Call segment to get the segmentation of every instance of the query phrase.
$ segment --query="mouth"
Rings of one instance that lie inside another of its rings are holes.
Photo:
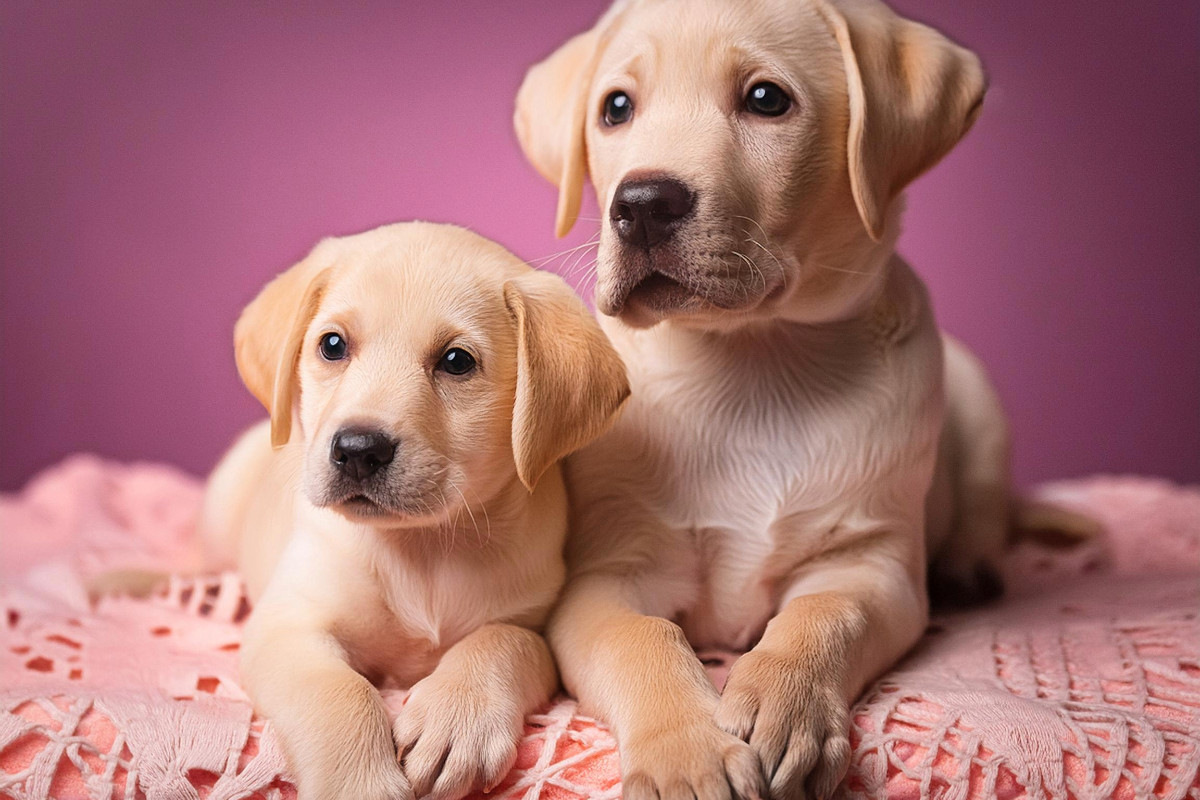
[[[357,516],[379,516],[390,512],[378,503],[362,494],[349,497],[337,504],[341,509],[351,512]]]
[[[442,522],[450,511],[447,507],[425,496],[403,492],[392,493],[387,487],[337,487],[327,486],[309,495],[308,499],[316,506],[333,512],[349,522],[387,529],[422,527]]]
[[[760,269],[749,275],[729,271],[730,259],[718,259],[707,272],[680,261],[680,256],[671,251],[625,251],[612,257],[608,281],[603,276],[597,286],[596,307],[602,314],[618,318],[635,327],[645,327],[667,318],[695,317],[706,318],[742,312],[774,301],[782,293],[783,283],[769,272],[765,277]]]
[[[699,292],[681,277],[681,269],[673,252],[664,248],[646,249],[621,248],[614,256],[609,257],[612,263],[608,284],[597,293],[597,307],[603,314],[620,317],[639,316],[645,314],[663,315],[700,303]]]
[[[411,485],[394,486],[387,484],[350,485],[340,484],[336,480],[326,484],[308,497],[315,506],[327,508],[352,522],[364,522],[374,524],[385,524],[389,527],[426,524],[443,518],[448,512],[448,508],[428,493],[415,491]]]
[[[699,302],[695,292],[676,279],[659,271],[652,271],[629,289],[621,305],[636,304],[653,311],[665,312],[679,309],[690,302]]]
[[[327,484],[309,497],[315,506],[327,508],[352,521],[365,521],[387,519],[392,520],[409,519],[427,515],[430,509],[423,503],[414,502],[413,498],[392,493],[386,486],[340,485],[335,481]]]

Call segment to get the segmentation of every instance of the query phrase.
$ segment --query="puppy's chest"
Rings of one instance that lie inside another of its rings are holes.
[[[778,604],[780,592],[796,565],[832,546],[837,514],[878,466],[872,459],[869,442],[874,419],[887,399],[875,396],[872,390],[849,383],[823,394],[789,381],[740,381],[735,373],[721,386],[696,387],[686,375],[673,385],[662,380],[641,395],[629,420],[649,442],[637,467],[639,485],[652,486],[646,507],[675,534],[676,552],[667,560],[675,566],[678,592],[660,612],[675,617],[695,646],[749,647],[757,640]]]
[[[626,413],[647,444],[638,468],[662,488],[654,502],[664,521],[674,528],[702,529],[714,527],[764,531],[777,517],[816,508],[838,496],[869,469],[864,446],[877,400],[868,389],[848,386],[839,402],[828,401],[791,379],[744,381],[737,373],[723,376],[723,385],[697,385],[693,375],[649,382],[640,397],[635,390],[633,406]]]
[[[339,638],[347,648],[356,667],[374,680],[390,679],[402,686],[409,686],[432,672],[447,649],[471,632],[495,618],[499,608],[471,588],[469,579],[452,569],[425,571],[394,568],[378,572],[375,602],[358,614],[344,617],[339,625]]]

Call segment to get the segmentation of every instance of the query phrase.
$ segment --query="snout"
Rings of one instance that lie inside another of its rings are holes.
[[[615,192],[610,210],[610,220],[620,240],[626,245],[648,249],[669,239],[692,212],[695,204],[694,193],[681,181],[664,176],[647,178],[627,179],[620,184]]]
[[[393,460],[398,443],[380,431],[360,428],[345,428],[338,431],[332,439],[329,457],[336,470],[349,479],[361,482],[388,466]]]
[[[452,464],[425,441],[417,430],[402,435],[385,423],[373,424],[360,419],[335,426],[324,450],[314,446],[308,450],[304,492],[309,500],[318,507],[328,507],[355,521],[369,521],[387,517],[390,525],[442,515],[447,507],[444,480],[453,481],[457,474]]]

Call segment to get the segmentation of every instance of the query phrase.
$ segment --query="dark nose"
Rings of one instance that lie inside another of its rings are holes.
[[[361,481],[372,475],[392,461],[397,443],[378,431],[348,428],[337,432],[333,438],[330,453],[330,460],[343,475]]]
[[[640,247],[651,247],[669,238],[677,227],[679,222],[693,210],[694,200],[692,194],[684,184],[676,180],[667,178],[626,180],[617,187],[610,211],[610,217],[620,239],[628,244]]]

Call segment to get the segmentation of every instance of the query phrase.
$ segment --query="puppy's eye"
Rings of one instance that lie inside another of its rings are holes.
[[[746,97],[746,108],[751,112],[762,116],[776,117],[785,113],[791,106],[791,100],[781,87],[769,82],[761,82],[752,86]]]
[[[616,126],[628,121],[631,117],[633,108],[632,101],[624,91],[614,91],[605,98],[603,111],[605,124],[609,126]]]
[[[472,371],[476,366],[476,360],[471,354],[460,348],[451,348],[443,354],[438,364],[437,368],[449,374],[457,376],[464,375]]]
[[[347,353],[347,344],[345,338],[337,333],[330,332],[323,335],[319,342],[319,350],[322,357],[328,361],[338,361],[344,359]]]

